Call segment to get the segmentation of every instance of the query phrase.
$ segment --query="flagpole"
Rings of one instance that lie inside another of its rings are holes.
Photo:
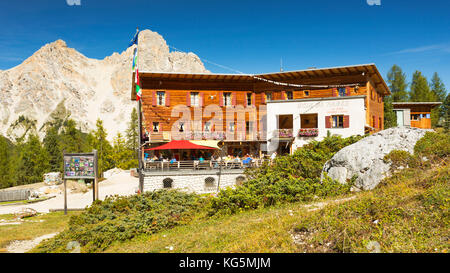
[[[144,189],[144,180],[143,171],[144,171],[142,159],[142,127],[141,108],[141,100],[139,100],[137,101],[138,105],[138,113],[139,135],[139,150],[138,154],[139,160],[139,189],[140,193],[143,193]]]
[[[142,157],[142,124],[141,101],[140,94],[136,94],[137,98],[138,118],[138,127],[139,131],[138,146],[138,164],[139,186],[139,192],[142,194],[144,190],[144,169]],[[138,74],[139,68],[138,69],[139,60],[138,49],[139,27],[138,29],[137,27],[135,36],[132,41],[133,44],[136,44],[136,55],[133,60],[135,68],[134,73],[135,73],[134,77],[133,77],[136,82],[137,86],[139,85],[139,72]]]

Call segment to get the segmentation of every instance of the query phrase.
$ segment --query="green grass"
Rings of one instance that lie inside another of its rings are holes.
[[[0,226],[0,252],[4,252],[7,250],[3,249],[11,242],[17,240],[30,240],[40,236],[56,232],[60,232],[66,228],[68,224],[70,217],[74,215],[77,215],[81,212],[69,212],[67,216],[62,212],[54,212],[56,213],[42,214],[38,215],[34,217],[26,218],[26,221],[19,225],[8,225]],[[7,220],[12,220],[15,218],[14,215],[8,214],[10,215],[0,215],[0,219]],[[32,222],[26,222],[28,221],[34,221]],[[39,221],[43,220],[43,222]]]
[[[142,235],[128,241],[113,243],[105,252],[175,252],[179,253],[218,252],[232,253],[239,252],[275,253],[310,252],[369,252],[368,244],[372,241],[379,243],[381,252],[447,252],[449,248],[449,219],[450,167],[445,165],[440,167],[435,167],[426,171],[410,169],[401,172],[386,180],[374,191],[358,193],[355,199],[341,203],[330,202],[325,208],[311,212],[301,203],[287,204],[271,208],[258,209],[229,216],[222,216],[207,220],[199,220],[190,224],[150,235]],[[300,238],[298,243],[294,243],[290,233],[296,234]]]

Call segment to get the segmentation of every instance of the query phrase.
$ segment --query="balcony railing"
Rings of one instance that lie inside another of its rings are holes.
[[[148,139],[152,142],[169,141],[176,137],[177,139],[186,140],[223,140],[234,141],[232,140],[241,141],[265,141],[266,137],[265,133],[257,132],[253,134],[246,132],[210,132],[194,131],[189,132],[179,132],[173,135],[171,132],[167,132],[151,133]]]
[[[144,162],[145,164],[145,172],[170,171],[182,171],[213,170],[219,170],[221,166],[223,170],[231,169],[235,169],[256,168],[262,166],[264,162],[268,162],[268,159],[255,159],[251,161],[242,161],[238,162],[232,161],[216,161],[206,160],[202,162],[195,160],[171,162],[164,162],[160,161],[152,162],[148,161]]]
[[[319,135],[319,131],[318,128],[302,128],[304,129],[300,129],[298,135],[300,137],[317,137]]]

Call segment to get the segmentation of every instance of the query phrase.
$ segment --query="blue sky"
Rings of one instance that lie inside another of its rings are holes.
[[[381,5],[368,5],[367,0],[288,0],[267,1],[239,0],[218,1],[109,0],[81,0],[81,6],[69,6],[65,0],[0,1],[0,69],[4,70],[16,66],[45,44],[60,39],[65,40],[69,47],[73,47],[88,57],[101,59],[114,53],[124,51],[137,26],[155,31],[162,35],[170,45],[182,50],[194,52],[201,58],[247,73],[262,73],[279,71],[282,57],[284,70],[298,70],[313,67],[324,67],[371,63],[375,63],[384,77],[393,64],[398,64],[407,74],[409,82],[414,70],[420,70],[430,79],[434,71],[439,73],[449,91],[450,87],[450,0],[425,1],[411,0],[380,0]],[[207,69],[217,73],[233,73],[227,70],[205,63]]]

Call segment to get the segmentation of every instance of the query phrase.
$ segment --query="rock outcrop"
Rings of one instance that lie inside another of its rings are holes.
[[[395,127],[374,134],[363,139],[358,142],[344,148],[334,155],[324,166],[322,176],[323,177],[325,171],[329,177],[342,183],[346,183],[355,176],[357,176],[355,184],[356,189],[363,190],[370,190],[375,188],[383,178],[389,176],[390,165],[383,161],[384,156],[394,150],[404,150],[413,153],[416,142],[426,134],[427,130],[404,127]]]
[[[0,134],[14,138],[15,133],[21,134],[13,130],[8,132],[11,124],[21,116],[36,121],[37,130],[48,120],[49,116],[62,101],[71,114],[71,118],[78,122],[81,129],[86,130],[94,129],[97,118],[103,119],[110,140],[119,132],[123,132],[126,128],[132,109],[135,105],[130,99],[132,73],[131,69],[133,48],[129,48],[120,54],[116,53],[102,60],[88,58],[70,47],[63,41],[59,40],[44,46],[21,64],[11,69],[0,72]],[[162,36],[149,30],[143,30],[139,38],[139,69],[143,71],[176,72],[209,73],[196,55],[192,53],[170,52],[169,48]]]

